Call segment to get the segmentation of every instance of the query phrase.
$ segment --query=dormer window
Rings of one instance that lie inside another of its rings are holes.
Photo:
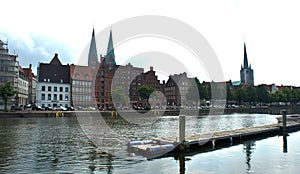
[[[63,83],[63,79],[60,79],[60,83]]]

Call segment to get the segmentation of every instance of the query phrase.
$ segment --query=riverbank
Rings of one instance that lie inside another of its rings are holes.
[[[198,115],[206,115],[216,113],[220,113],[229,114],[238,113],[261,114],[268,114],[279,115],[281,114],[281,110],[286,110],[288,115],[289,114],[296,114],[300,113],[300,106],[273,106],[269,107],[256,107],[252,108],[248,107],[230,108],[220,109],[216,109],[216,108],[212,110],[208,109],[202,109],[198,110]],[[0,111],[0,117],[56,117],[64,116],[65,117],[76,116],[76,112],[83,112],[88,114],[90,112],[98,112],[103,116],[116,116],[116,112],[114,111],[58,111],[24,111],[6,112]],[[179,114],[186,115],[197,115],[197,110],[187,110],[183,109],[181,110],[164,110],[166,111],[160,110],[150,111],[153,115],[174,116],[178,116]],[[137,112],[133,110],[124,110],[119,112],[122,116],[122,112],[127,113],[131,113],[133,114]],[[140,110],[139,113],[145,113],[149,111]]]

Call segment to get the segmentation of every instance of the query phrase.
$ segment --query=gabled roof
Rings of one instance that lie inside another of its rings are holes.
[[[58,57],[58,53],[55,53],[55,55],[52,60],[51,60],[49,64],[52,65],[62,65],[62,64],[59,59]]]

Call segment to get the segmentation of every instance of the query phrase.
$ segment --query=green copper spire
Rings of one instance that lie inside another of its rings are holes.
[[[244,68],[248,68],[248,60],[247,56],[246,45],[244,41],[244,66],[243,64]]]
[[[110,29],[110,33],[109,40],[107,49],[106,58],[106,63],[112,64],[111,65],[111,67],[116,64],[115,59],[114,49],[113,45],[112,32]]]
[[[98,57],[97,53],[96,44],[95,38],[94,27],[93,29],[92,36],[90,46],[88,58],[88,66],[93,67],[97,67],[95,66],[99,65]]]

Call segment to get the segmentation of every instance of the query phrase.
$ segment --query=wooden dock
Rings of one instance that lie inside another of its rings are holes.
[[[259,138],[260,139],[272,136],[277,136],[282,134],[300,130],[300,122],[287,122],[286,125],[285,132],[283,132],[282,124],[274,124],[240,129],[224,131],[208,133],[204,133],[186,136],[185,136],[183,141],[179,141],[181,137],[168,137],[156,138],[152,139],[151,143],[141,144],[137,145],[129,146],[129,150],[144,156],[148,158],[155,158],[165,156],[170,156],[170,154],[180,152],[186,152],[190,153],[194,151],[201,151],[201,149],[210,150],[218,149],[220,147],[227,147],[232,145],[239,144],[245,141]],[[172,145],[175,147],[171,149],[164,149],[162,145]],[[151,147],[157,147],[155,151],[150,151]]]

